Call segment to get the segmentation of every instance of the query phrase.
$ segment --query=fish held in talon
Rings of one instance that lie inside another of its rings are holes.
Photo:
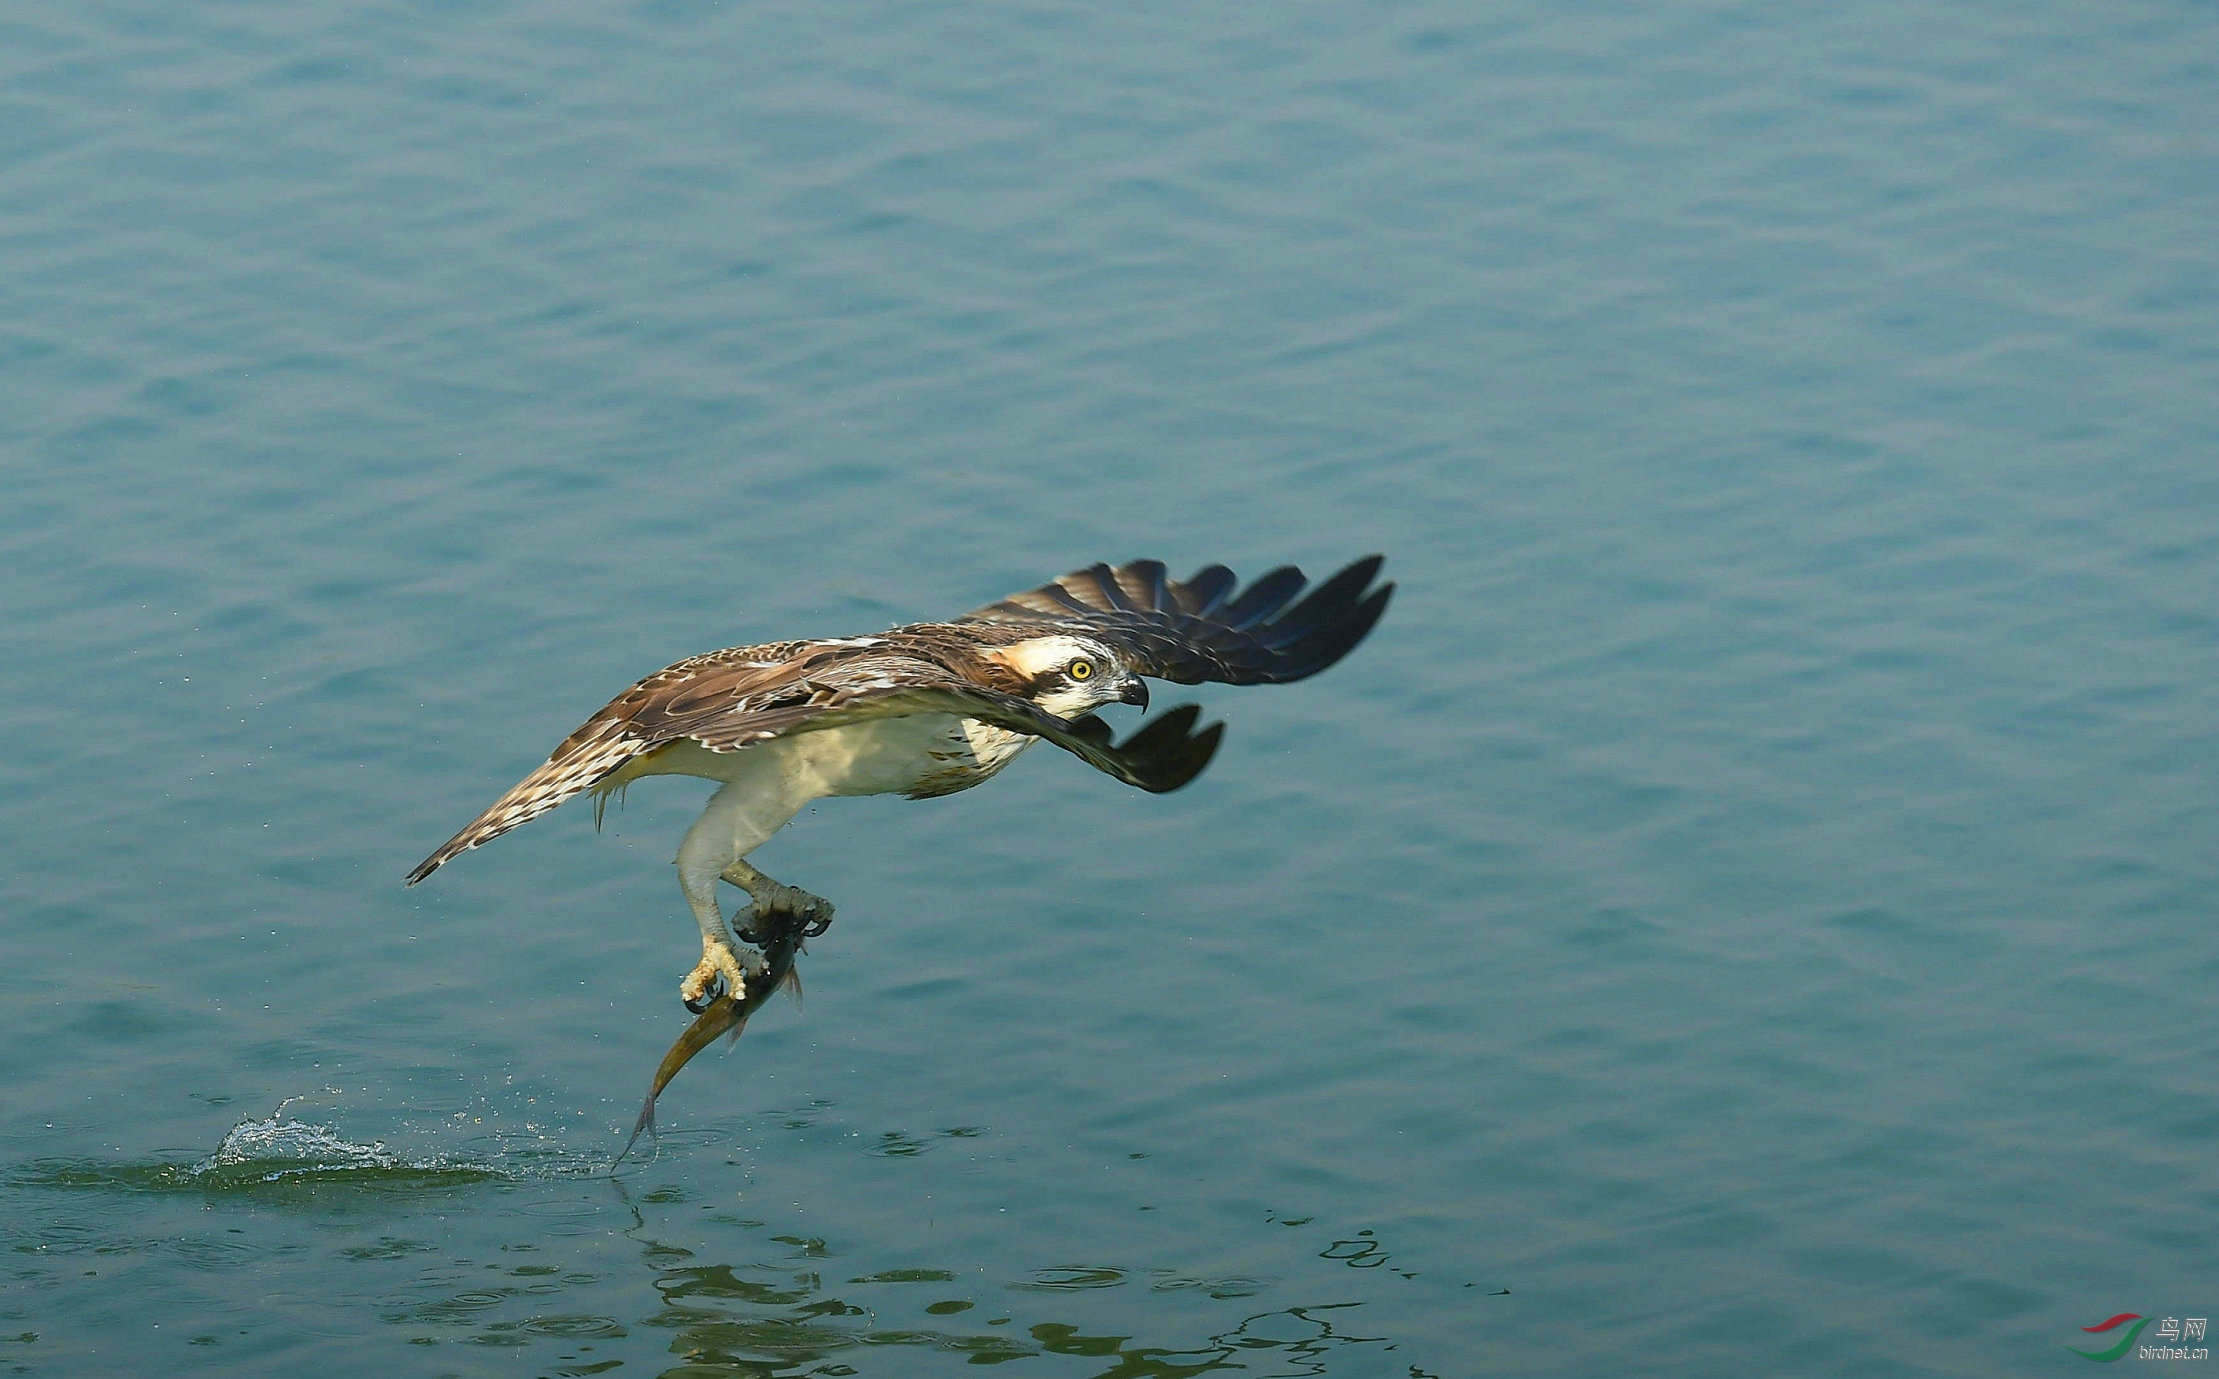
[[[762,932],[765,970],[743,999],[721,991],[698,1010],[696,1020],[678,1037],[660,1062],[628,1142],[611,1165],[612,1169],[623,1162],[643,1135],[655,1136],[655,1109],[661,1092],[696,1055],[727,1033],[736,1041],[749,1019],[779,991],[789,991],[797,1002],[801,999],[801,980],[795,962],[808,936],[807,924],[796,919]]]
[[[1158,560],[1095,565],[944,622],[905,625],[874,634],[735,647],[691,657],[641,680],[586,720],[544,763],[418,865],[406,879],[412,886],[452,859],[590,790],[597,803],[646,775],[693,775],[720,783],[677,851],[678,882],[702,936],[702,957],[681,984],[681,998],[707,1020],[722,999],[744,1006],[758,986],[776,987],[777,962],[741,944],[777,916],[801,918],[807,935],[822,934],[833,919],[829,901],[765,876],[745,859],[811,802],[825,797],[893,794],[921,800],[956,793],[989,780],[1032,744],[1045,740],[1120,781],[1157,794],[1177,789],[1201,774],[1219,745],[1222,723],[1197,730],[1198,707],[1182,705],[1146,721],[1121,743],[1095,711],[1113,703],[1147,709],[1149,677],[1177,683],[1284,684],[1324,671],[1361,642],[1383,613],[1394,586],[1374,583],[1384,559],[1376,554],[1352,563],[1309,592],[1301,570],[1281,566],[1245,586],[1221,564],[1174,582]],[[729,921],[718,902],[720,880],[747,892],[751,907]]]

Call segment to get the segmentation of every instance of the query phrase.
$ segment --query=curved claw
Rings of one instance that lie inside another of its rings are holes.
[[[711,981],[698,997],[681,997],[682,1003],[688,1011],[696,1015],[704,1014],[725,992],[725,984],[720,975]]]
[[[763,940],[786,930],[790,921],[799,921],[805,926],[800,931],[803,938],[819,937],[828,930],[836,912],[831,902],[793,887],[778,887],[775,891],[759,883],[758,889],[764,892],[748,909],[735,915],[732,920],[738,938],[760,947],[764,946]],[[744,914],[746,927],[741,928]]]

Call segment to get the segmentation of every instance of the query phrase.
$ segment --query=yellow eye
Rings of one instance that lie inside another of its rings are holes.
[[[1070,663],[1066,671],[1067,676],[1075,682],[1090,679],[1094,673],[1094,668],[1089,660],[1077,659]]]

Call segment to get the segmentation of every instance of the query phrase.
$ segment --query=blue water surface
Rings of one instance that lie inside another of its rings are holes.
[[[2070,1375],[2107,1316],[2204,1317],[2219,1303],[2219,1001],[2219,15],[2199,4],[1279,3],[110,3],[0,10],[0,891],[0,1369],[23,1374],[877,1376],[1372,1376]],[[1327,570],[1376,549],[1401,587],[1385,623],[1342,666],[1297,687],[1183,691],[1230,725],[1211,772],[1180,794],[1148,797],[1045,751],[964,796],[825,802],[756,858],[841,907],[801,964],[809,988],[672,1085],[652,1161],[606,1171],[666,1044],[697,941],[667,864],[702,783],[645,781],[599,833],[576,803],[403,891],[404,872],[632,679],[697,650],[947,616],[1099,558]]]

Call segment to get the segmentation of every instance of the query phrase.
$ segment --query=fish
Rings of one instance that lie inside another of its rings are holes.
[[[627,1144],[612,1163],[612,1171],[632,1152],[642,1134],[655,1135],[655,1106],[662,1091],[693,1058],[724,1034],[736,1042],[748,1020],[781,990],[790,991],[798,1006],[802,996],[800,976],[794,960],[804,951],[804,940],[817,932],[806,917],[774,916],[778,924],[760,947],[768,969],[759,976],[751,977],[744,998],[735,1000],[728,991],[720,993],[677,1038],[662,1059]]]

